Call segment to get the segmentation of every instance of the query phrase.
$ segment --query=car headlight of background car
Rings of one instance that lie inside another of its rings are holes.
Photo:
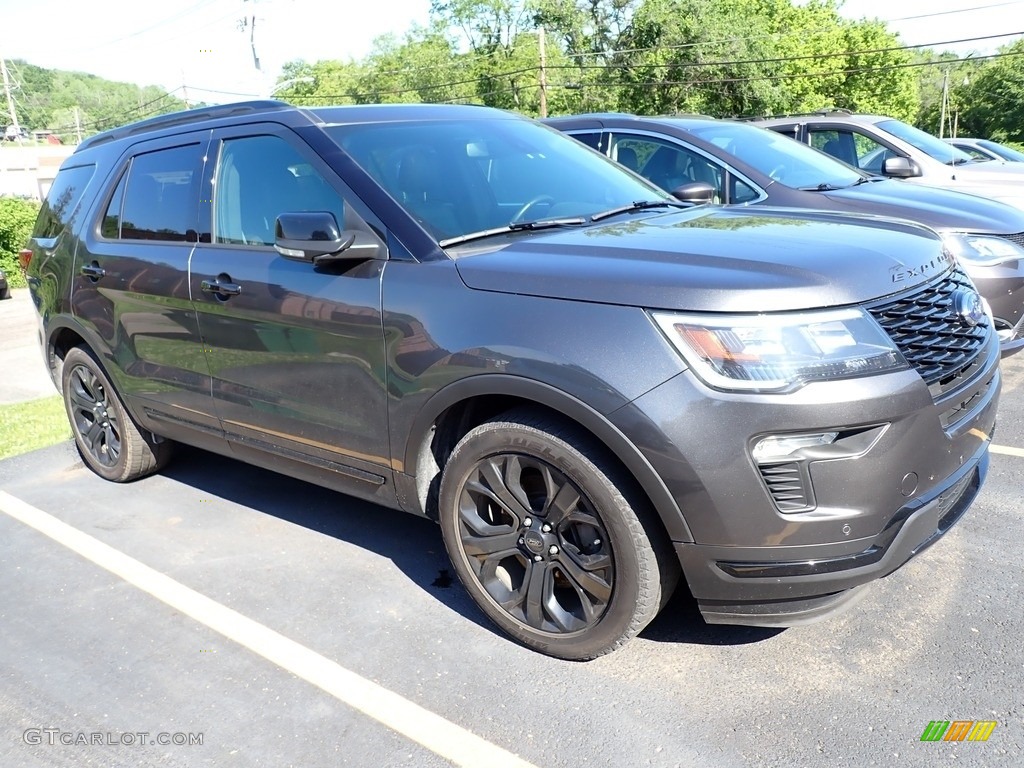
[[[885,332],[870,315],[857,307],[830,311],[752,315],[700,315],[652,312],[651,317],[699,378],[714,389],[753,392],[780,392],[794,390],[809,382],[847,378],[904,369],[908,364]]]
[[[952,253],[966,265],[987,266],[993,266],[1015,260],[1024,260],[1024,249],[1013,242],[1002,237],[986,235],[978,235],[959,233],[945,233],[942,238],[946,246]]]

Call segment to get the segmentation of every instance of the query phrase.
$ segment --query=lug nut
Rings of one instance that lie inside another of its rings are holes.
[[[553,555],[558,554],[559,550],[557,546],[552,544],[549,548],[549,554]]]
[[[549,524],[545,523],[542,527],[542,532],[547,533],[551,531],[551,527]]]
[[[532,519],[528,517],[525,517],[523,521],[523,525],[526,527],[530,527],[532,524]]]
[[[521,537],[517,540],[520,545],[524,544],[524,539],[525,538]]]
[[[536,555],[535,557],[534,555],[534,561],[539,562],[543,559],[542,558],[540,555]]]

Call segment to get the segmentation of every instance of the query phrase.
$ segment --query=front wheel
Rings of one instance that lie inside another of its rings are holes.
[[[76,347],[69,350],[63,362],[62,391],[67,413],[78,450],[86,464],[101,477],[116,482],[127,482],[155,472],[165,464],[169,457],[172,444],[140,429],[129,415],[105,373],[91,353],[83,348]]]
[[[595,440],[578,428],[537,413],[518,410],[471,429],[455,448],[442,474],[439,504],[443,537],[454,568],[475,602],[502,630],[529,647],[552,656],[578,660],[594,658],[618,648],[648,624],[659,611],[663,589],[673,584],[679,573],[656,521],[651,520],[620,466],[592,446]]]

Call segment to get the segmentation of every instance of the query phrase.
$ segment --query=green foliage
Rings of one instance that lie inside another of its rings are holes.
[[[31,234],[39,209],[39,203],[32,200],[10,197],[0,197],[0,267],[5,273],[10,284],[16,287],[23,287],[25,283],[18,259],[18,253],[26,244]]]
[[[430,25],[412,28],[402,37],[380,37],[367,57],[357,62],[326,61],[288,64],[281,80],[313,76],[317,81],[293,85],[281,95],[302,104],[401,102],[476,102],[537,116],[541,111],[539,32],[545,30],[547,103],[549,114],[600,111],[621,111],[651,114],[694,111],[719,117],[813,111],[833,107],[894,116],[938,134],[943,72],[948,72],[948,134],[958,121],[960,131],[1017,142],[1024,138],[1024,42],[1003,50],[1008,56],[994,60],[958,62],[956,55],[908,49],[882,20],[845,18],[838,12],[843,0],[432,0]]]
[[[1018,41],[999,50],[1005,56],[987,62],[977,70],[976,77],[963,87],[962,101],[965,106],[960,116],[959,134],[976,136],[1001,142],[1024,143],[1024,39]]]
[[[0,459],[22,454],[58,443],[71,438],[71,431],[62,398],[58,395],[33,401],[0,406]]]
[[[95,133],[148,117],[184,109],[184,102],[156,86],[141,87],[133,84],[112,81],[85,73],[46,69],[29,64],[22,60],[11,60],[8,65],[20,89],[16,94],[19,105],[19,121],[28,130],[49,130],[55,133],[66,143],[75,143],[79,129],[83,138]]]

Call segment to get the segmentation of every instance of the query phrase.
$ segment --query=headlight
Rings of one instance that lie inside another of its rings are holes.
[[[978,235],[955,233],[945,233],[943,237],[944,243],[955,256],[966,264],[981,266],[992,266],[1007,262],[1024,258],[1024,249],[1013,242],[1002,237],[987,235]]]
[[[855,377],[908,368],[907,363],[882,328],[864,310],[847,309],[787,314],[738,315],[688,315],[652,312],[652,318],[696,374],[707,384],[716,389],[752,392],[778,392],[796,389],[809,382]]]

